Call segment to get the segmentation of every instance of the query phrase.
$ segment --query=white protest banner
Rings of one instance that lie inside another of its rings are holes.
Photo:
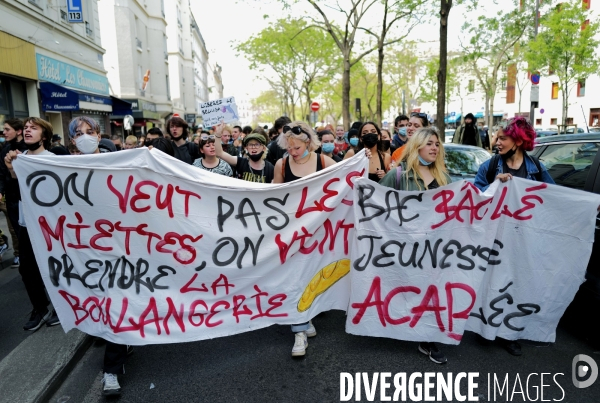
[[[74,326],[87,333],[120,343],[137,345],[191,341],[230,335],[272,325],[306,322],[320,312],[332,309],[346,310],[349,296],[350,245],[354,236],[352,203],[354,178],[365,174],[368,160],[362,155],[288,184],[272,185],[247,182],[210,173],[183,163],[157,150],[137,149],[101,155],[69,156],[19,156],[14,165],[20,184],[28,230],[44,282],[66,332]]]
[[[210,127],[218,125],[222,121],[225,123],[235,122],[239,120],[238,112],[234,97],[227,97],[229,98],[224,98],[201,103],[200,107],[203,120],[204,127]]]
[[[600,203],[599,195],[517,178],[504,184],[496,182],[484,194],[467,182],[457,182],[435,190],[419,192],[399,192],[363,179],[355,181],[356,243],[352,253],[351,293],[346,330],[351,334],[385,337],[414,341],[429,341],[458,345],[465,330],[472,330],[487,338],[525,339],[553,342],[557,323],[583,281],[593,242],[596,209]]]

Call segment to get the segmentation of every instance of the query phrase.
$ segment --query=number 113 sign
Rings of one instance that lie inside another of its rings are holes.
[[[82,7],[82,0],[66,0],[67,2],[68,21],[71,23],[76,23],[83,22]]]

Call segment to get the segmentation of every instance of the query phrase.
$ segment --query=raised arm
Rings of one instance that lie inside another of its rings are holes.
[[[223,150],[221,139],[224,123],[222,122],[218,125],[217,125],[215,137],[216,137],[215,146],[216,157],[217,157],[225,161],[229,164],[234,167],[237,165],[237,156],[232,156],[228,153]]]

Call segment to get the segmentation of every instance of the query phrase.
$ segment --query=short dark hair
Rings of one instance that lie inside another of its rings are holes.
[[[353,122],[351,126],[352,129],[356,129],[357,130],[362,126],[363,122],[359,121],[355,121],[357,122]]]
[[[174,150],[172,145],[170,141],[163,137],[155,138],[152,142],[152,146],[157,149],[171,156],[174,156]]]
[[[397,126],[400,121],[404,121],[404,120],[408,121],[409,119],[409,117],[405,115],[400,115],[396,117],[394,122],[394,126]]]
[[[291,121],[289,117],[285,116],[282,116],[275,120],[273,127],[278,131],[286,125],[290,123],[291,123]]]
[[[163,133],[161,129],[157,127],[152,127],[154,128],[149,129],[147,133],[149,134],[158,135],[159,138],[163,138],[164,137]]]
[[[114,134],[109,138],[112,140],[122,140],[121,136],[118,134]]]
[[[105,133],[103,133],[102,135],[101,133],[101,138],[104,139],[110,139],[110,135],[109,135]]]
[[[242,132],[247,135],[248,133],[249,135],[252,131],[252,127],[247,125],[243,127]]]
[[[12,118],[4,121],[4,123],[9,125],[10,127],[16,131],[20,131],[19,130],[23,131],[24,127],[24,124],[22,120],[17,118]]]
[[[171,118],[166,122],[166,130],[167,134],[171,135],[170,130],[170,126],[173,125],[177,127],[182,127],[183,129],[182,137],[187,139],[188,135],[188,128],[189,126],[187,122],[183,119],[179,117],[176,116]]]
[[[208,138],[210,139],[203,140],[201,139],[199,143],[199,151],[202,157],[204,157],[203,148],[203,146],[209,143],[215,143],[215,139]]]
[[[238,125],[232,127],[235,129],[237,128],[241,133],[242,131],[242,127]]]

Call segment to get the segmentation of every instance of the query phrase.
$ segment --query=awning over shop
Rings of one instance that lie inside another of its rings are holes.
[[[133,111],[132,110],[132,103],[115,97],[111,96],[113,108],[112,115],[115,116],[119,116],[132,115]]]
[[[476,118],[483,118],[484,116],[484,112],[481,111],[474,114],[475,119]],[[497,112],[492,115],[495,117],[502,117],[503,115],[503,113],[501,112]]]
[[[42,109],[45,111],[74,111],[85,110],[105,112],[112,112],[112,99],[109,97],[86,93],[77,91],[48,82],[40,82],[40,88],[42,103]]]
[[[452,116],[453,115],[448,115],[445,119],[445,123],[455,123],[460,121],[462,115],[459,113]]]

